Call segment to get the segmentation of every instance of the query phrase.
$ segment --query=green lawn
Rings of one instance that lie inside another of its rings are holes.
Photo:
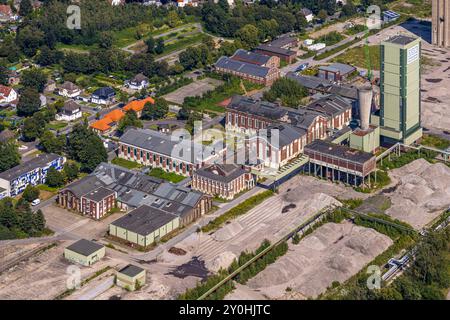
[[[201,42],[201,41],[207,36],[201,33],[198,33],[193,35],[180,38],[177,39],[165,45],[163,54],[156,56],[159,57],[164,56],[175,51],[177,51],[188,47]]]
[[[427,146],[432,147],[443,150],[447,149],[450,145],[450,141],[439,137],[434,135],[426,134],[424,134],[422,139],[421,144]]]
[[[62,122],[57,121],[50,123],[47,124],[47,129],[55,130],[59,130],[65,128],[68,124],[66,122]]]
[[[333,62],[338,62],[348,64],[362,68],[366,68],[366,61],[365,50],[364,46],[360,46],[349,49],[340,55],[333,59]],[[370,61],[372,70],[380,70],[380,45],[375,45],[373,46],[369,46]]]
[[[150,176],[162,179],[173,183],[177,183],[180,182],[186,178],[185,176],[179,175],[175,173],[171,172],[167,172],[160,168],[154,168],[147,174]]]
[[[139,163],[135,162],[120,158],[114,158],[111,162],[111,163],[116,165],[121,166],[128,169],[134,169],[142,167]]]
[[[396,12],[409,15],[420,18],[427,18],[431,17],[431,11],[432,9],[430,0],[403,0],[401,1],[396,1],[388,5],[389,9],[393,10]]]

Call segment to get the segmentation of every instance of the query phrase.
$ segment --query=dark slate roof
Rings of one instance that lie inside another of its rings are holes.
[[[137,266],[130,264],[118,271],[118,272],[133,278],[134,277],[145,271],[145,270]]]
[[[272,57],[258,53],[253,52],[241,49],[238,49],[230,58],[234,60],[240,61],[257,65],[262,66],[266,64],[270,59]]]
[[[299,139],[305,135],[306,135],[307,131],[302,128],[296,127],[286,124],[274,124],[267,127],[267,129],[260,130],[259,135],[264,137],[267,133],[267,137],[271,139],[270,143],[274,147],[281,148],[290,144],[295,140]],[[279,137],[279,142],[273,141],[275,132],[277,132]]]
[[[166,156],[187,162],[193,163],[199,161],[203,158],[203,153],[206,149],[204,146],[187,139],[182,140],[172,141],[172,136],[167,135],[150,129],[140,129],[130,128],[124,133],[120,139],[120,142],[134,146]],[[180,150],[180,152],[174,151],[175,150]],[[204,158],[208,158],[207,154]]]
[[[308,151],[313,151],[333,156],[344,160],[348,160],[362,164],[366,162],[375,157],[373,154],[365,152],[345,146],[335,144],[327,141],[317,140],[305,146],[305,153]]]
[[[235,110],[244,113],[252,114],[258,116],[263,117],[268,119],[277,120],[286,115],[287,111],[279,106],[280,105],[271,102],[255,100],[249,97],[237,95],[232,97],[231,101],[227,107],[227,108]]]
[[[165,225],[171,221],[177,218],[177,216],[173,214],[166,212],[156,208],[145,205],[131,211],[124,216],[112,222],[112,225],[119,227],[138,234],[144,236],[146,236],[151,233]]]
[[[219,181],[224,183],[228,183],[241,176],[249,172],[249,170],[246,170],[240,166],[233,164],[213,164],[213,165],[206,167],[198,169],[195,173],[196,175],[204,177],[213,180]]]
[[[110,87],[103,87],[98,89],[91,95],[97,97],[98,97],[101,99],[107,99],[115,95],[115,90]]]
[[[297,54],[296,52],[292,50],[279,47],[269,44],[261,44],[255,49],[258,50],[265,51],[283,55],[288,56],[296,55]]]
[[[358,100],[358,91],[356,87],[352,87],[348,86],[334,84],[328,80],[313,76],[309,76],[299,75],[293,72],[288,72],[285,77],[292,79],[296,81],[303,86],[308,89],[328,93],[333,93],[340,96],[354,100]]]
[[[76,197],[80,197],[100,187],[105,185],[105,183],[103,182],[95,176],[93,175],[89,175],[71,184],[64,189],[67,190],[73,193]]]
[[[94,242],[86,240],[87,239],[82,239],[78,241],[67,247],[66,249],[73,251],[84,256],[88,256],[96,252],[102,248],[104,247],[104,246]]]
[[[96,189],[87,194],[86,193],[83,197],[95,202],[99,202],[103,200],[105,198],[115,193],[116,192],[112,190],[104,187],[100,187]]]
[[[332,116],[340,114],[352,108],[352,104],[346,99],[334,94],[332,94],[319,99],[309,104],[307,108],[328,116]]]
[[[270,42],[271,45],[277,47],[284,47],[289,45],[294,44],[297,42],[297,39],[293,37],[287,36],[281,36],[276,39]]]
[[[339,73],[342,75],[348,74],[356,70],[356,68],[352,66],[347,64],[337,63],[333,63],[333,64],[326,66],[321,66],[320,65],[319,70],[329,71],[330,72]]]
[[[263,78],[266,77],[270,70],[270,68],[244,62],[234,60],[224,56],[221,56],[215,64],[216,67],[230,70]]]
[[[68,115],[72,115],[74,112],[78,112],[79,109],[80,111],[80,105],[73,100],[72,99],[65,102],[64,105],[61,110],[61,113]]]
[[[48,154],[44,153],[46,154],[41,154],[34,158],[24,163],[18,165],[10,169],[0,173],[0,178],[10,181],[15,179],[22,175],[38,168],[46,167],[49,163],[61,157],[61,156],[54,154]]]

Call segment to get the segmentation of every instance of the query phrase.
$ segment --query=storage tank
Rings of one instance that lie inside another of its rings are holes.
[[[367,85],[358,89],[359,106],[360,120],[360,125],[362,130],[367,130],[369,129],[369,125],[371,109],[373,93],[372,87],[371,85]]]

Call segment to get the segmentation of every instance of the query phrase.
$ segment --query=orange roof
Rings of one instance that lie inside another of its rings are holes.
[[[115,109],[104,116],[104,119],[109,118],[111,121],[108,123],[115,122],[116,122],[123,118],[125,114],[124,113],[121,109]]]
[[[106,131],[110,129],[109,123],[113,122],[108,118],[103,118],[91,124],[90,127],[97,130],[102,131]]]
[[[153,98],[149,97],[146,98],[141,100],[134,100],[127,104],[127,105],[122,109],[126,111],[132,110],[136,112],[142,111],[144,107],[147,102],[154,104],[155,102]]]

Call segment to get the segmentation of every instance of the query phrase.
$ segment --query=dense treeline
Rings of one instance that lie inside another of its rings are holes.
[[[0,201],[0,240],[41,236],[45,233],[45,219],[43,213],[39,209],[35,214],[31,211],[29,203],[24,199],[19,200],[15,205],[12,198],[6,198],[1,200]]]

